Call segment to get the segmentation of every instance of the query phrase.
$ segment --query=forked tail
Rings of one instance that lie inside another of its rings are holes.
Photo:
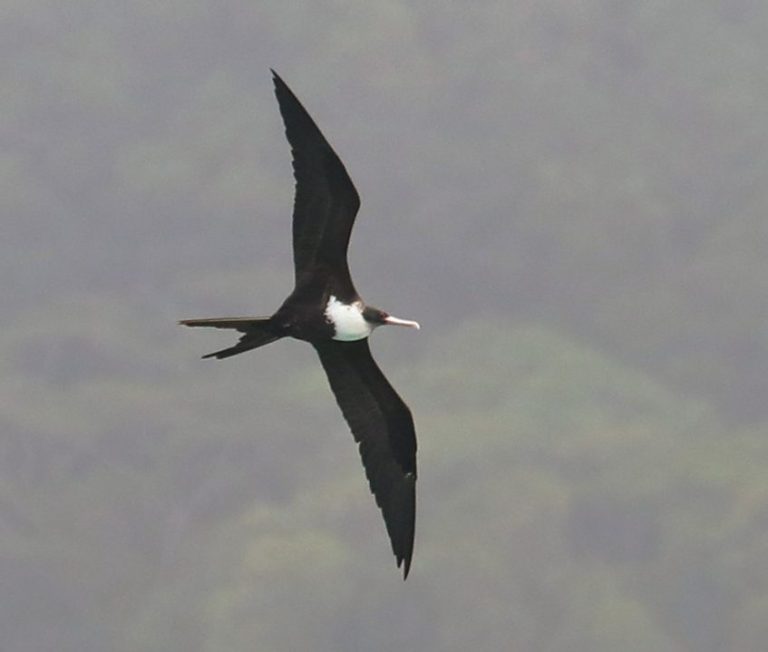
[[[178,324],[193,327],[210,327],[236,330],[244,334],[235,346],[211,353],[203,356],[203,358],[211,358],[224,359],[240,353],[266,345],[283,337],[275,328],[271,318],[236,317],[238,318],[214,318],[181,320]]]

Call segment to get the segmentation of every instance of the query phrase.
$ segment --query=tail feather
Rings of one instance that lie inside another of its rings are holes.
[[[186,319],[179,321],[179,324],[192,327],[212,327],[224,329],[233,329],[242,332],[247,332],[252,327],[258,327],[259,324],[270,321],[270,317],[227,317],[225,318]]]
[[[252,349],[260,347],[282,338],[283,334],[277,333],[270,318],[248,318],[218,318],[181,320],[179,324],[194,327],[203,326],[236,330],[244,334],[235,346],[214,352],[203,356],[204,359],[211,358],[224,359]]]
[[[251,350],[275,341],[281,337],[275,336],[256,342],[245,336],[235,346],[201,356],[204,359],[214,358],[219,359],[223,359]]]

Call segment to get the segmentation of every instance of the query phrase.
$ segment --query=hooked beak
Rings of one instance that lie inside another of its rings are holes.
[[[420,326],[418,322],[409,320],[406,320],[391,316],[387,316],[384,320],[384,323],[388,325],[393,325],[410,327],[419,330]]]

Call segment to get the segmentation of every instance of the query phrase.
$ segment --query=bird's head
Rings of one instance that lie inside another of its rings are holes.
[[[397,318],[384,311],[370,306],[366,306],[362,314],[364,319],[374,328],[383,325],[393,325],[410,327],[419,330],[420,326],[418,322],[414,321]]]

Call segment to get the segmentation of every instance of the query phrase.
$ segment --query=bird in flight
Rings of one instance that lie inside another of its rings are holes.
[[[294,290],[272,316],[194,319],[181,320],[180,324],[193,327],[212,327],[237,331],[243,334],[234,346],[202,357],[224,359],[287,337],[309,342],[317,352],[339,406],[357,442],[371,491],[382,513],[397,563],[407,579],[412,557],[415,521],[416,446],[414,423],[410,410],[385,377],[371,355],[367,339],[374,329],[385,324],[419,328],[418,322],[397,318],[364,302],[353,285],[347,261],[348,242],[361,200],[343,164],[306,110],[282,79],[272,70],[275,92],[291,149],[296,183],[293,216],[293,254],[295,277]]]

